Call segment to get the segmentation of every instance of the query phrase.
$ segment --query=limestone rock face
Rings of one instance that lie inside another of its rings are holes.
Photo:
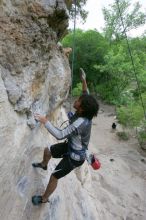
[[[70,83],[70,71],[67,58],[61,52],[58,48],[56,43],[64,33],[68,24],[68,17],[65,5],[62,1],[17,1],[2,1],[0,7],[1,12],[0,21],[1,38],[0,45],[0,71],[8,96],[9,101],[14,105],[14,110],[18,112],[27,114],[28,119],[32,121],[32,112],[37,111],[40,109],[46,112],[53,111],[63,100],[67,96]]]
[[[42,150],[47,144],[55,141],[46,131],[41,125],[34,120],[34,113],[37,112],[43,114],[52,114],[51,119],[54,123],[58,121],[62,122],[63,119],[60,107],[62,103],[66,98],[70,87],[71,77],[69,63],[67,58],[62,51],[58,48],[57,43],[64,34],[68,25],[68,13],[64,1],[55,0],[49,1],[40,0],[36,1],[32,0],[28,1],[12,0],[2,0],[0,3],[0,158],[1,156],[0,165],[1,169],[0,174],[0,210],[0,219],[6,220],[11,219],[40,219],[36,216],[41,215],[41,212],[35,213],[31,206],[31,197],[43,184],[41,178],[34,182],[36,175],[31,167],[31,163],[35,154],[39,158],[42,154]],[[33,216],[28,217],[32,211]]]

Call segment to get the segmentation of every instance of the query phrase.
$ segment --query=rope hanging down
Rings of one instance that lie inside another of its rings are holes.
[[[73,87],[72,89],[73,79],[74,67],[75,53],[75,41],[76,27],[76,21],[77,7],[76,0],[74,0],[75,9],[74,12],[74,21],[73,36],[73,41],[72,46],[73,44],[72,49],[72,57],[71,72],[71,90],[70,105],[70,110],[71,112],[72,100],[72,93]]]
[[[128,39],[125,28],[121,12],[119,4],[119,0],[116,0],[116,2],[118,9],[119,13],[123,28],[123,33],[125,34],[125,38],[127,43],[128,50],[130,57],[133,69],[133,70],[137,84],[138,89],[141,102],[141,104],[143,109],[144,115],[145,120],[146,118],[146,113],[143,100],[141,94],[140,84],[138,79],[135,67],[133,58],[131,50]]]

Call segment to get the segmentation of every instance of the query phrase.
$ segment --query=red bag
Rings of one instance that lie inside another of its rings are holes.
[[[99,160],[98,160],[95,156],[94,154],[91,162],[92,169],[93,168],[95,170],[99,169],[101,166],[101,164]]]

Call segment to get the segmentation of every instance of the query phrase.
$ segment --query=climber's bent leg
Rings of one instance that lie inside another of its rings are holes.
[[[63,158],[65,154],[66,155],[68,151],[68,143],[66,142],[61,142],[63,143],[58,143],[51,146],[50,149],[51,154],[53,158]]]
[[[42,201],[43,203],[48,201],[49,196],[54,192],[57,186],[58,180],[55,176],[51,175],[48,185],[44,194],[43,196],[42,194]]]
[[[58,143],[51,146],[50,148],[48,147],[45,148],[44,151],[43,159],[41,163],[42,167],[47,167],[48,163],[51,158],[51,157],[56,158],[61,158],[67,153],[68,149],[68,144],[65,142],[61,143]]]
[[[47,146],[44,150],[43,158],[42,162],[38,163],[32,163],[32,166],[35,168],[43,168],[41,169],[47,170],[47,166],[49,161],[51,157],[51,153],[48,148]]]
[[[47,166],[49,161],[51,158],[51,153],[48,148],[47,146],[44,150],[43,159],[43,161],[41,163],[43,167]]]
[[[64,143],[59,143],[51,146],[49,152],[49,149],[45,149],[44,153],[44,157],[42,163],[44,165],[46,165],[51,157],[51,156],[54,158],[62,158],[62,159],[56,167],[51,176],[47,187],[44,194],[41,196],[36,195],[32,197],[32,202],[34,205],[38,205],[42,203],[48,202],[48,200],[49,196],[53,193],[57,186],[58,180],[59,179],[63,177],[69,173],[75,168],[82,165],[85,162],[83,161],[75,161],[70,158],[68,152],[68,145],[65,141]]]
[[[85,162],[83,161],[73,161],[68,155],[64,157],[59,163],[56,167],[51,176],[47,187],[45,191],[44,195],[42,195],[42,202],[47,202],[50,195],[53,193],[57,186],[58,180],[59,179],[63,177],[69,173],[75,168],[82,165]]]
[[[59,163],[56,167],[52,174],[55,178],[56,176],[56,179],[59,179],[65,176],[71,172],[71,171],[77,167],[81,166],[84,162],[84,160],[80,161],[76,161],[72,159],[71,159],[69,155],[68,155],[64,157]]]
[[[59,143],[52,145],[49,149],[49,146],[44,149],[44,153],[42,162],[38,163],[32,163],[32,166],[35,168],[41,168],[45,170],[47,170],[47,165],[50,159],[51,159],[51,155],[54,158],[61,158],[67,153],[68,149],[68,144],[65,142],[61,143]]]
[[[45,195],[40,196],[42,195],[34,195],[32,198],[32,203],[35,205],[40,205],[41,203],[45,203],[49,202],[48,200],[49,196],[53,193],[57,186],[58,180],[57,178],[52,175],[51,175],[48,185],[44,194]]]

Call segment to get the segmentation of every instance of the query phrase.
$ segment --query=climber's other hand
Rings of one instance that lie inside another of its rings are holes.
[[[80,68],[80,77],[81,81],[85,81],[86,79],[86,75],[84,70],[82,69],[84,68]]]
[[[34,116],[36,120],[44,124],[49,120],[44,116],[41,115],[37,113],[36,112]]]

